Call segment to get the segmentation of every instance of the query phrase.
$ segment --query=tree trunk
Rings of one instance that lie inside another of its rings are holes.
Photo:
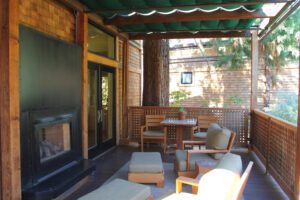
[[[145,40],[143,44],[144,56],[144,74],[143,97],[143,106],[169,106],[169,44],[168,40]]]

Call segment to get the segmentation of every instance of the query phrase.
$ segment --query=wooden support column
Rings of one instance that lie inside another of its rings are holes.
[[[21,186],[20,163],[20,141],[19,118],[19,60],[19,14],[18,9],[19,7],[18,0],[0,0],[0,69],[0,144],[1,149],[0,158],[0,184],[1,188],[0,195],[0,199],[7,200],[17,200],[21,199]]]
[[[125,137],[127,140],[128,136],[128,96],[128,73],[129,55],[129,40],[125,39],[123,45],[123,85],[122,91],[123,97],[123,135],[121,140],[120,139],[120,144],[125,143]],[[124,141],[121,141],[122,139]]]
[[[300,200],[300,69],[299,71],[298,89],[298,115],[297,132],[296,143],[297,147],[296,152],[296,162],[295,171],[296,169],[295,176],[295,198],[293,199]],[[300,68],[300,59],[299,61],[299,70]],[[300,44],[300,38],[298,38],[299,42]],[[300,47],[299,49],[299,56],[300,54]]]
[[[252,32],[251,45],[251,103],[250,108],[251,112],[255,109],[257,108],[257,97],[258,79],[258,75],[259,57],[259,46],[258,37],[258,33],[256,30]]]
[[[87,159],[88,157],[88,98],[87,94],[88,86],[88,58],[87,60],[88,54],[88,23],[88,15],[82,12],[78,12],[77,17],[76,42],[80,45],[82,46],[82,99],[82,114],[81,112],[82,118],[82,139],[83,157]]]

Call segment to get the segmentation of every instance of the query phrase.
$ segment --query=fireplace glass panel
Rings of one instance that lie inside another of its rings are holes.
[[[60,123],[62,124],[57,124],[46,127],[39,129],[39,134],[38,132],[39,137],[40,155],[40,161],[43,162],[54,158],[70,150],[71,150],[71,142],[70,133],[71,135],[70,123]]]

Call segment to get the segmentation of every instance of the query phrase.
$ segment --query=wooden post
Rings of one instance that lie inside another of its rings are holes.
[[[1,149],[0,172],[1,193],[0,199],[11,200],[16,200],[21,199],[21,186],[20,163],[20,141],[19,118],[20,113],[19,102],[19,26],[19,7],[18,0],[0,0],[0,69],[0,145]]]
[[[88,86],[88,51],[87,47],[88,43],[88,15],[82,12],[78,12],[77,19],[76,41],[76,42],[82,46],[82,99],[82,114],[82,140],[83,156],[86,160],[88,157],[88,98],[87,94]]]
[[[300,83],[300,70],[299,70],[299,74],[298,89],[298,115],[297,132],[296,143],[297,147],[296,152],[296,160],[295,171],[296,169],[295,176],[295,198],[293,199],[300,200]],[[300,69],[300,59],[299,61],[299,69]],[[300,38],[298,38],[299,42],[300,44]],[[299,49],[299,56],[300,54],[300,47]]]
[[[251,144],[251,137],[253,134],[253,125],[254,121],[253,120],[254,110],[257,106],[257,97],[258,77],[258,66],[259,62],[258,53],[259,49],[258,38],[258,34],[257,30],[251,32],[251,90],[250,109],[250,146]]]
[[[123,94],[123,133],[122,140],[123,140],[128,137],[128,73],[129,55],[129,43],[128,39],[125,39],[123,45],[123,84],[122,92]],[[125,142],[120,142],[123,143]]]
[[[252,32],[251,45],[251,103],[250,107],[251,113],[256,107],[257,109],[257,96],[258,78],[258,74],[259,56],[259,48],[258,37],[258,33],[256,30]]]

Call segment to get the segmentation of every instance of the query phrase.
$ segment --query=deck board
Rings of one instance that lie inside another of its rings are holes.
[[[120,146],[108,152],[104,155],[95,160],[97,167],[95,172],[88,182],[67,198],[66,200],[73,200],[87,193],[92,191],[100,186],[125,164],[129,161],[132,152],[139,151],[139,148],[126,146]],[[255,163],[244,192],[244,196],[246,200],[283,200],[288,199],[284,193],[274,181],[270,175],[266,174],[264,170],[255,158],[252,153],[238,153],[242,156],[243,162],[243,166],[246,167],[248,162],[252,159]],[[162,157],[164,162],[173,162],[174,155],[167,155]],[[144,149],[147,151],[159,151],[160,148],[153,147],[149,149]]]

